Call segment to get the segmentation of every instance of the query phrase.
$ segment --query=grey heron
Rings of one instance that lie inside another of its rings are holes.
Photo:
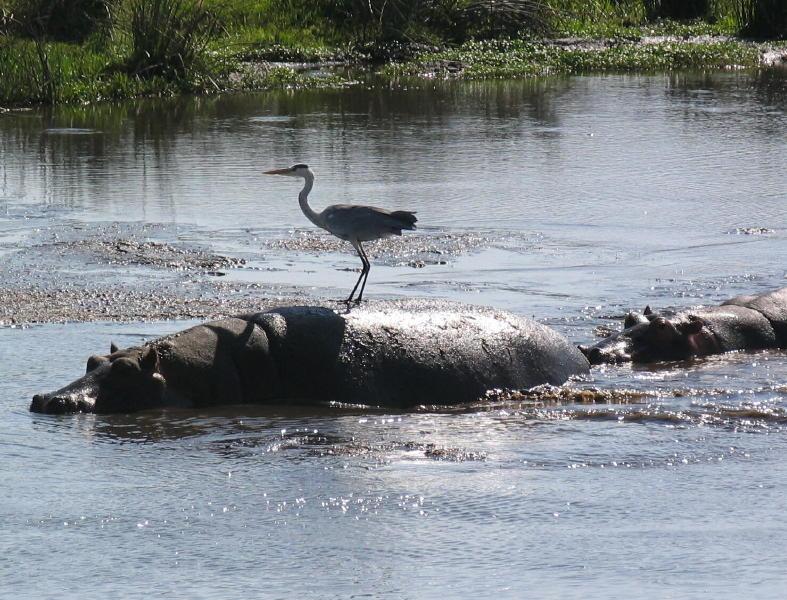
[[[416,217],[414,211],[390,211],[372,206],[339,204],[329,206],[319,213],[314,211],[308,204],[308,195],[314,184],[314,174],[307,164],[296,164],[291,167],[263,172],[269,175],[280,175],[304,178],[304,186],[299,195],[300,208],[306,217],[314,224],[341,239],[350,242],[358,254],[362,262],[362,271],[346,302],[351,303],[360,283],[361,286],[356,302],[360,304],[370,269],[370,263],[362,245],[365,242],[401,234],[403,230],[415,230]]]

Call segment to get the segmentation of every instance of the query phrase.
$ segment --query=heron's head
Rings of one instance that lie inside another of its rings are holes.
[[[265,171],[264,174],[275,175],[280,175],[305,178],[313,173],[307,164],[299,163],[287,168]]]

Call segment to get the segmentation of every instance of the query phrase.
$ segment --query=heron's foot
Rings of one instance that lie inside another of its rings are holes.
[[[364,301],[361,296],[354,298],[351,296],[346,299],[342,300],[338,300],[337,302],[343,303],[348,305],[352,304],[357,305]]]
[[[338,304],[342,304],[348,307],[353,305],[357,305],[358,301],[358,298],[354,299],[351,297],[347,297],[349,298],[333,300]]]
[[[360,298],[351,299],[353,298],[348,298],[341,300],[335,300],[336,304],[341,304],[345,306],[349,309],[351,307],[355,307],[359,306],[363,302],[367,301]]]

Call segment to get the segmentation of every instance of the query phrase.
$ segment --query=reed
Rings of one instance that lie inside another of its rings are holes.
[[[783,0],[733,0],[732,5],[733,12],[740,29],[741,34],[757,38],[787,39],[787,1]]]
[[[96,99],[97,89],[101,85],[101,74],[107,63],[106,57],[70,44],[54,42],[44,43],[39,40],[5,40],[0,46],[0,71],[3,75],[0,79],[0,102],[6,105],[20,105],[40,103],[53,104],[64,102],[75,102]]]
[[[124,62],[129,73],[141,77],[161,76],[170,79],[182,79],[195,70],[205,69],[208,44],[217,34],[220,29],[220,22],[216,13],[209,9],[202,0],[127,0],[120,4],[115,19],[117,27],[128,36],[129,52]]]

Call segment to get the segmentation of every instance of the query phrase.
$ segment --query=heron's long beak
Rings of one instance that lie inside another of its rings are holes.
[[[290,173],[290,169],[286,168],[282,168],[284,169],[275,169],[267,171],[266,171],[262,174],[277,175],[282,175]]]

